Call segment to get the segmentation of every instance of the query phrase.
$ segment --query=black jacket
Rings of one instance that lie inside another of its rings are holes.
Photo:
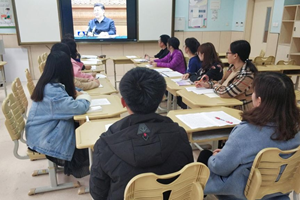
[[[193,162],[192,150],[187,137],[185,130],[169,118],[153,113],[145,115],[133,114],[117,122],[110,127],[107,132],[103,133],[95,144],[94,149],[93,162],[91,170],[90,183],[90,193],[95,200],[123,200],[125,188],[130,179],[141,173],[152,172],[160,175],[175,172],[179,170],[187,164]]]

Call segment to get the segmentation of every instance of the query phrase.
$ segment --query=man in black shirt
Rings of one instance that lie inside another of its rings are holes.
[[[169,50],[167,48],[167,44],[168,40],[170,37],[171,36],[167,35],[163,34],[165,35],[161,35],[159,40],[158,42],[159,46],[161,49],[159,53],[154,56],[154,58],[156,58],[160,59],[166,56],[169,52]],[[147,54],[146,53],[145,58],[149,60],[151,57]]]

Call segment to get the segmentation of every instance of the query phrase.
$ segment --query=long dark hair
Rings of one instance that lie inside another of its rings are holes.
[[[46,64],[43,72],[31,96],[31,99],[36,102],[41,101],[43,100],[44,94],[44,89],[46,84],[51,83],[60,83],[64,85],[67,93],[74,98],[76,93],[75,90],[74,81],[74,77],[72,64],[70,60],[70,57],[65,53],[61,51],[56,51],[50,53],[47,58]]]
[[[220,59],[217,53],[213,44],[209,42],[201,44],[198,49],[198,54],[200,53],[204,54],[204,60],[202,62],[202,68],[203,70],[207,70],[211,68],[214,65],[221,65],[222,69],[223,68],[223,64]]]
[[[264,73],[259,73],[254,79],[253,84],[255,96],[261,98],[261,104],[257,107],[243,113],[242,118],[243,120],[255,125],[260,126],[264,126],[270,123],[274,123],[276,130],[270,139],[277,140],[281,140],[286,141],[292,139],[297,134],[299,130],[300,116],[300,111],[298,107],[297,107],[293,83],[290,78],[283,74],[274,72],[266,72]]]
[[[251,51],[251,47],[249,43],[245,40],[239,40],[232,42],[230,45],[230,49],[232,54],[238,54],[239,57],[242,61],[247,63],[246,65],[255,75],[258,71],[256,67],[252,62],[253,61],[249,60],[249,56]]]
[[[168,45],[173,47],[174,49],[179,50],[180,50],[181,53],[184,61],[185,67],[186,70],[187,68],[187,67],[185,59],[183,52],[179,49],[180,42],[176,37],[172,37],[168,39]]]
[[[196,39],[192,37],[193,38],[187,38],[185,41],[185,46],[190,50],[192,54],[196,55],[198,49],[200,45],[200,44],[197,39]]]

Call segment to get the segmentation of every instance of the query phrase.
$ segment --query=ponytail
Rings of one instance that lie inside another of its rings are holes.
[[[258,71],[255,65],[253,64],[251,59],[247,58],[245,61],[246,65],[246,67],[250,69],[250,71],[254,73],[255,76],[258,72]]]

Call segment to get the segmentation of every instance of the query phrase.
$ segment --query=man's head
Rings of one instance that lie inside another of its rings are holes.
[[[132,69],[126,73],[123,77],[120,82],[120,92],[122,96],[122,104],[131,110],[134,114],[145,114],[154,113],[162,100],[164,94],[166,89],[166,83],[164,78],[157,71],[146,68],[138,67]]]
[[[105,8],[103,4],[99,3],[95,3],[94,6],[94,12],[95,16],[97,19],[103,17],[105,13]]]
[[[167,47],[167,43],[170,37],[171,36],[167,35],[163,34],[165,35],[161,35],[159,41],[158,41],[160,48],[166,48]]]

